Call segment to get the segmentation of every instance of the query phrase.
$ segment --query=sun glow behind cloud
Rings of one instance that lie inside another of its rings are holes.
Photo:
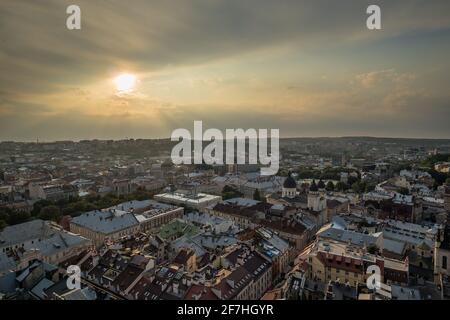
[[[129,93],[133,92],[136,86],[137,80],[136,76],[132,74],[127,73],[123,73],[114,78],[114,83],[116,87],[118,94]]]
[[[344,0],[339,2],[299,0],[287,0],[284,5],[268,0],[194,2],[175,0],[175,4],[167,1],[137,0],[133,7],[119,0],[111,0],[106,8],[101,2],[82,0],[77,2],[83,9],[83,29],[79,32],[67,31],[61,24],[61,14],[70,0],[42,0],[45,6],[30,0],[0,3],[1,38],[5,40],[0,48],[1,72],[0,77],[0,139],[22,140],[53,139],[144,137],[167,137],[175,127],[191,127],[193,120],[203,120],[206,125],[219,128],[250,127],[280,128],[281,136],[356,135],[379,135],[394,136],[449,137],[448,120],[450,113],[448,87],[450,71],[447,57],[450,51],[450,22],[446,14],[450,8],[449,0],[428,0],[425,12],[418,1],[401,0],[395,1],[380,0],[385,14],[382,32],[374,33],[365,29],[364,18],[367,1]]]

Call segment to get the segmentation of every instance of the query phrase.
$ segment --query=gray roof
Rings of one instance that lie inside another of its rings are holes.
[[[413,288],[403,287],[396,285],[392,285],[391,288],[392,297],[398,300],[421,300],[421,295],[419,290]]]
[[[203,247],[210,249],[214,249],[218,247],[219,246],[230,246],[236,244],[238,241],[236,237],[230,236],[225,234],[215,235],[214,235],[210,233],[203,233],[198,235],[191,239],[194,242],[198,244]]]
[[[289,248],[289,243],[284,240],[278,236],[278,235],[271,231],[263,228],[256,229],[259,234],[263,236],[264,240],[265,243],[266,241],[267,248],[265,249],[275,249],[279,251],[280,252],[284,252],[288,250]]]
[[[224,201],[225,203],[234,204],[240,206],[248,207],[253,206],[261,202],[259,201],[247,198],[238,197],[236,198],[232,198]]]
[[[72,219],[71,223],[73,223],[91,230],[105,234],[109,234],[117,232],[138,225],[139,223],[135,216],[132,213],[124,212],[121,213],[123,214],[117,215],[112,211],[91,211],[79,216]]]
[[[96,292],[90,288],[86,287],[82,289],[75,289],[68,292],[62,295],[65,300],[95,300],[97,297]]]
[[[15,268],[16,264],[15,260],[11,257],[7,256],[7,254],[2,252],[0,252],[0,271],[11,270]]]
[[[16,278],[17,281],[21,282],[29,276],[31,269],[32,269],[39,266],[42,263],[39,261],[35,261],[26,268],[20,271]]]
[[[31,291],[33,294],[41,299],[43,299],[45,298],[44,291],[46,289],[55,284],[54,283],[54,282],[46,278],[43,278],[42,280],[35,285]]]
[[[83,237],[54,228],[46,221],[38,219],[9,227],[6,227],[0,235],[0,247],[6,247],[13,246],[17,244],[25,244],[20,246],[20,247],[27,251],[36,250],[40,251],[45,256],[50,256],[60,251],[66,250],[68,248],[89,242],[89,240]],[[8,257],[5,253],[0,253],[0,269],[2,271],[15,269],[17,262],[12,257]],[[34,243],[30,242],[34,239]]]
[[[57,232],[49,238],[36,243],[23,246],[27,250],[36,249],[40,251],[43,255],[47,256],[51,256],[60,251],[63,251],[68,248],[86,243],[86,244],[90,241],[83,237],[71,233],[63,232]]]
[[[383,233],[384,239],[388,239],[395,240],[402,242],[404,242],[418,246],[424,243],[429,247],[431,248],[434,246],[434,242],[430,239],[426,238],[427,237],[422,234],[422,235],[418,233],[411,233],[407,231],[393,228],[391,228],[387,226],[383,229]]]
[[[336,229],[345,229],[347,228],[349,223],[342,217],[340,216],[333,216],[332,219],[332,227]]]
[[[121,203],[115,206],[111,207],[105,210],[114,209],[115,209],[128,212],[132,209],[136,210],[143,209],[151,205],[153,205],[157,204],[157,202],[152,200],[141,200],[143,201],[137,200],[131,200],[133,201],[129,201]]]
[[[0,247],[7,247],[11,246],[35,239],[45,238],[55,232],[55,230],[51,228],[47,222],[43,220],[38,219],[16,225],[5,227],[3,231],[0,234]]]
[[[194,250],[196,254],[197,258],[198,257],[202,256],[207,252],[203,246],[202,246],[197,242],[185,236],[184,236],[177,239],[170,244],[171,248],[175,249],[176,250],[180,250],[183,248],[190,248]]]
[[[227,220],[217,216],[213,215],[209,215],[208,213],[191,212],[187,213],[186,212],[184,219],[189,221],[194,222],[205,225],[217,225],[222,223]]]
[[[389,239],[383,239],[383,249],[396,254],[403,254],[405,247],[405,243],[403,242],[393,240]]]
[[[371,235],[361,233],[347,230],[338,229],[330,227],[330,228],[324,230],[317,235],[321,237],[331,239],[342,242],[349,242],[353,244],[353,245],[362,246],[376,245],[377,238]]]
[[[0,277],[0,293],[8,294],[9,293],[14,293],[16,288],[16,277],[15,272],[10,272]]]

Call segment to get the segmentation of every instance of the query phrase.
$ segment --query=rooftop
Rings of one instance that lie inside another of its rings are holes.
[[[107,211],[91,211],[79,216],[72,219],[71,223],[87,228],[91,230],[105,234],[109,234],[117,232],[138,225],[139,223],[135,216],[131,213],[111,209]]]
[[[37,219],[31,221],[11,226],[5,227],[1,233],[0,231],[0,248],[5,247],[13,246],[28,241],[41,238],[42,239],[52,235],[55,231],[49,224],[43,220]]]

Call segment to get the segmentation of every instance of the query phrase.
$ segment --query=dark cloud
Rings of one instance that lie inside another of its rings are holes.
[[[6,138],[29,139],[37,135],[53,138],[88,137],[104,136],[119,137],[128,129],[130,135],[147,136],[169,134],[168,128],[178,125],[190,125],[186,119],[202,118],[219,127],[222,121],[257,127],[285,127],[289,135],[305,135],[376,132],[377,120],[391,126],[387,134],[396,134],[408,123],[382,118],[363,119],[352,126],[346,122],[362,98],[358,95],[349,95],[340,102],[347,110],[345,119],[340,119],[338,114],[328,114],[332,109],[319,105],[324,110],[321,116],[300,125],[296,115],[291,117],[281,114],[279,122],[272,113],[258,112],[247,115],[239,110],[243,107],[237,104],[232,112],[215,107],[212,114],[208,108],[179,109],[170,108],[157,111],[166,127],[148,128],[132,115],[122,127],[120,117],[100,115],[95,120],[91,115],[82,112],[74,117],[72,100],[70,110],[50,110],[56,105],[42,107],[47,101],[48,95],[67,94],[80,104],[94,93],[85,91],[84,85],[109,76],[120,69],[143,71],[150,73],[172,68],[206,64],[243,56],[249,59],[266,50],[274,50],[286,47],[301,52],[310,48],[325,52],[336,43],[356,47],[385,39],[418,32],[449,29],[450,2],[434,0],[369,1],[363,0],[330,1],[270,0],[195,0],[189,1],[107,0],[17,0],[0,3],[0,112],[3,116],[0,121],[0,139]],[[383,31],[370,33],[365,27],[365,9],[369,4],[378,4],[382,7]],[[82,31],[70,31],[65,28],[66,6],[77,3],[82,8]],[[428,127],[424,123],[414,123],[416,130],[411,135],[449,135],[449,129],[443,129],[441,125]],[[385,72],[395,68],[387,55],[387,68],[372,70],[363,83],[369,86],[382,76],[391,80],[394,75]],[[387,100],[391,94],[392,104],[399,99],[411,100],[407,93],[417,89],[408,86],[397,92],[381,92]],[[143,104],[156,105],[152,98],[125,100],[127,105],[134,104],[144,108]],[[429,109],[431,120],[449,113],[444,103],[434,113]],[[298,90],[296,83],[286,86],[293,92]],[[413,109],[421,111],[420,106],[413,105]],[[252,111],[259,109],[256,101]],[[112,103],[125,103],[123,99]]]

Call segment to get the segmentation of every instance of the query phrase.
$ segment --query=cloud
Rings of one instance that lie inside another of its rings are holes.
[[[413,74],[409,73],[399,73],[394,70],[396,69],[389,69],[387,70],[373,71],[366,73],[360,74],[356,76],[356,81],[363,87],[368,89],[373,88],[381,84],[389,86],[393,85],[398,85],[403,86],[414,80],[417,77]]]
[[[365,66],[355,58],[340,66],[341,57],[356,55],[367,47],[380,45],[381,54],[387,39],[398,39],[417,34],[427,37],[427,33],[440,33],[445,40],[448,35],[450,2],[434,0],[375,1],[382,9],[383,31],[369,32],[365,27],[365,8],[374,1],[364,0],[327,1],[217,0],[168,1],[136,0],[129,2],[119,0],[101,1],[77,0],[82,12],[82,31],[70,31],[65,28],[66,8],[73,0],[22,0],[0,2],[0,61],[2,69],[0,76],[0,126],[0,138],[33,139],[37,134],[52,139],[82,136],[121,136],[126,128],[134,134],[144,136],[168,134],[174,125],[187,125],[194,116],[227,125],[236,122],[254,126],[257,119],[263,125],[284,125],[291,132],[296,128],[290,122],[304,119],[319,124],[326,119],[331,132],[342,132],[341,124],[349,119],[362,119],[370,113],[374,120],[397,116],[407,108],[421,111],[419,104],[442,106],[446,98],[439,92],[433,92],[432,86],[442,85],[442,81],[437,81],[441,71],[434,71],[426,75],[429,80],[420,88],[423,71],[411,67],[417,59],[409,50],[401,51],[402,59],[386,54],[382,60],[373,52],[373,60],[382,61],[373,66]],[[142,81],[136,94],[117,97],[109,81],[122,70],[138,74]],[[440,108],[435,114],[429,106],[429,117],[442,116]],[[309,55],[315,59],[314,67],[304,61]],[[145,122],[153,121],[151,131],[146,127]],[[120,120],[122,115],[126,118],[127,128]],[[321,64],[329,65],[329,70],[322,70]],[[316,132],[309,124],[304,126]]]

